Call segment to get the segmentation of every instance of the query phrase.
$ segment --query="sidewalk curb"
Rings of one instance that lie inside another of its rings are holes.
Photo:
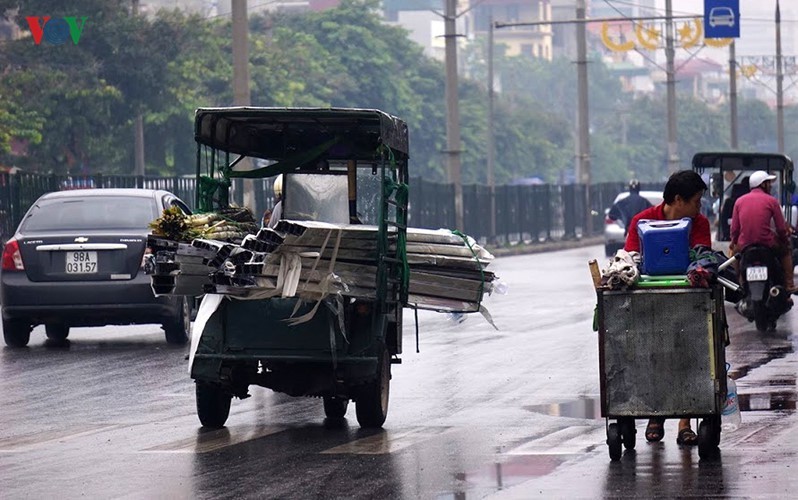
[[[496,257],[512,256],[564,250],[583,247],[603,244],[604,239],[602,235],[590,237],[568,240],[549,241],[538,243],[523,243],[507,246],[486,246],[484,247]]]

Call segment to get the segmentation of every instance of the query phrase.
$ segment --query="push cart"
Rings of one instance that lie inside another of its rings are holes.
[[[661,286],[643,287],[622,291],[598,289],[598,310],[601,410],[607,425],[607,442],[611,460],[620,460],[623,448],[635,449],[635,419],[657,417],[702,419],[698,428],[698,447],[700,456],[705,457],[718,448],[721,430],[721,414],[726,394],[724,321],[723,314],[723,288],[719,285],[703,288],[665,284]]]

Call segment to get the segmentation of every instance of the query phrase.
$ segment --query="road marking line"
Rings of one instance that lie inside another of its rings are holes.
[[[194,437],[187,438],[140,450],[142,452],[167,453],[206,453],[285,431],[286,427],[266,426],[249,426],[245,427],[224,428],[210,431],[202,431]]]
[[[592,435],[599,431],[603,434],[603,430],[593,426],[572,426],[548,434],[540,438],[534,439],[504,452],[504,455],[568,455],[584,453],[588,449],[595,447],[596,443],[596,438]]]
[[[120,424],[92,424],[69,429],[62,429],[45,431],[32,434],[0,439],[0,453],[11,453],[25,451],[46,443],[61,442],[122,427]]]
[[[320,452],[322,454],[390,454],[425,440],[439,436],[451,429],[450,427],[430,427],[401,431],[395,431],[385,430],[378,434],[346,443]]]

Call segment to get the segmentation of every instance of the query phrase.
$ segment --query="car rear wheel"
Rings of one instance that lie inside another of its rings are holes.
[[[179,309],[178,315],[173,319],[163,325],[166,340],[168,344],[182,345],[187,342],[190,334],[191,312],[191,307],[190,300],[194,301],[188,297],[182,297]]]
[[[8,320],[2,319],[4,341],[8,347],[25,347],[29,342],[31,330],[31,325],[27,322],[20,320]]]
[[[45,329],[47,338],[54,341],[62,342],[66,340],[69,333],[70,327],[62,324],[46,324]]]

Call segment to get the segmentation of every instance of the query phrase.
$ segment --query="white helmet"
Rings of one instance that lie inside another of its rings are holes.
[[[749,180],[749,188],[752,189],[759,187],[763,182],[775,180],[777,177],[765,171],[759,170],[750,175]]]
[[[274,179],[273,184],[273,188],[274,196],[278,198],[282,196],[283,188],[283,174],[280,174]]]

